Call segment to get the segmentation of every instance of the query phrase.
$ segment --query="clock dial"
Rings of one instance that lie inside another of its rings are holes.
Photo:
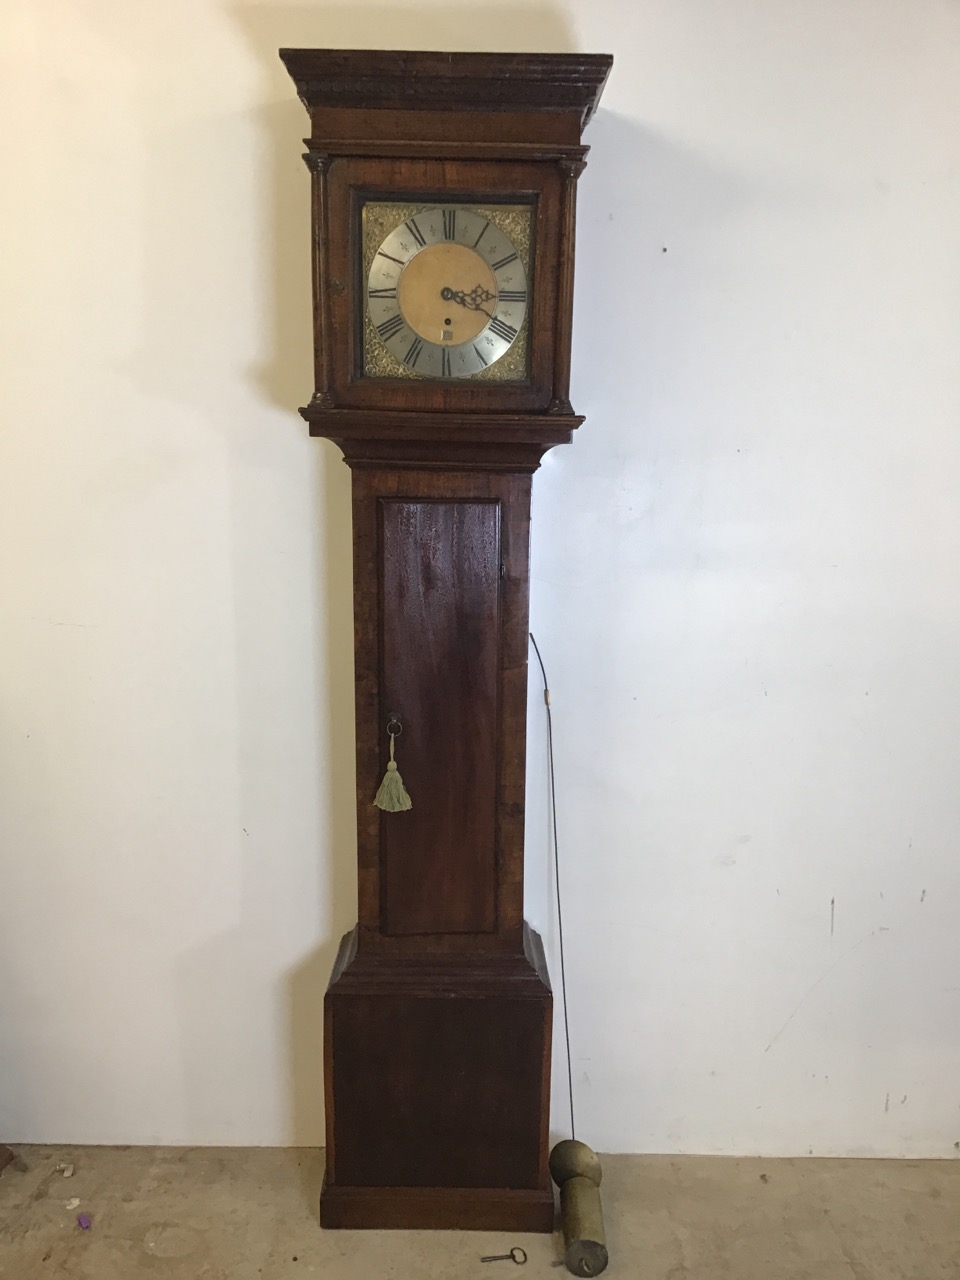
[[[375,247],[366,279],[366,312],[376,340],[402,368],[402,372],[433,379],[466,379],[481,376],[505,358],[525,331],[528,298],[527,275],[521,253],[500,221],[482,210],[458,204],[419,209],[400,219]],[[528,234],[530,212],[524,209]]]

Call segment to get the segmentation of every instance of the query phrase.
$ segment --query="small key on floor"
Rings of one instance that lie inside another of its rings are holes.
[[[515,1246],[508,1253],[501,1255],[490,1255],[479,1258],[481,1262],[488,1262],[510,1260],[519,1265],[525,1264],[527,1260],[526,1252],[522,1248]]]

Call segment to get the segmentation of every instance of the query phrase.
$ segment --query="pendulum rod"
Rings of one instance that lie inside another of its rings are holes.
[[[582,1277],[597,1277],[607,1268],[608,1259],[599,1190],[602,1174],[600,1162],[593,1150],[575,1138],[574,1102],[560,884],[558,829],[551,701],[546,671],[535,637],[529,633],[541,669],[547,718],[548,762],[555,874],[560,966],[569,1094],[571,1138],[558,1143],[551,1152],[549,1162],[552,1177],[560,1190],[561,1225],[564,1241],[564,1263],[571,1274]]]
[[[530,638],[541,670],[547,721],[548,766],[553,840],[561,985],[568,1081],[571,1138],[575,1140],[575,1125],[571,1051],[566,979],[559,855],[557,811],[551,700],[546,671],[535,637],[531,631]]]

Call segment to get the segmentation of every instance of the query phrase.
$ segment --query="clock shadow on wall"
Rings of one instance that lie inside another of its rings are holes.
[[[400,13],[384,7],[316,8],[237,5],[233,13],[261,68],[266,102],[258,111],[265,159],[261,176],[263,243],[274,258],[267,264],[269,329],[264,336],[265,363],[252,372],[259,392],[272,404],[291,411],[291,430],[305,430],[293,415],[313,394],[310,285],[309,188],[296,139],[308,131],[301,104],[291,97],[287,72],[276,57],[278,47],[300,46],[463,49],[521,51],[528,48],[573,51],[577,46],[564,18],[549,8],[521,12],[502,6],[473,15],[430,6]],[[325,861],[328,922],[323,942],[287,975],[286,1015],[289,1073],[288,1140],[299,1146],[323,1142],[322,1023],[320,1011],[340,937],[356,920],[357,900],[354,720],[353,603],[350,472],[332,442],[315,441],[312,481],[320,500],[316,561],[320,577],[316,625],[322,629],[321,651],[328,661],[313,681],[330,712],[318,725],[322,757],[331,761],[324,793],[331,797],[325,817],[324,846],[316,854]],[[313,1212],[323,1170],[312,1163],[304,1168],[304,1192]],[[304,805],[315,804],[315,796],[304,796]]]

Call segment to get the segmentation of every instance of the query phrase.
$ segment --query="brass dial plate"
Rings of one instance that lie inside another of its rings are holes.
[[[369,377],[525,382],[529,376],[529,299],[533,212],[532,205],[486,205],[422,203],[366,202],[362,214],[364,313],[363,336],[363,373]]]

